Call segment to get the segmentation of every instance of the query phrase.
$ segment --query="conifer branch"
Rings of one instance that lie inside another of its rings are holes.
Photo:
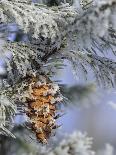
[[[50,77],[52,71],[56,66],[51,64],[57,59],[59,59],[61,63],[63,59],[68,59],[72,64],[74,69],[80,69],[86,79],[87,78],[88,68],[92,69],[97,81],[100,85],[107,86],[115,86],[116,80],[116,62],[106,57],[101,56],[97,53],[100,51],[103,55],[105,51],[99,45],[104,43],[104,46],[109,45],[110,48],[114,55],[116,55],[115,45],[116,45],[116,23],[115,17],[116,5],[116,1],[114,0],[95,3],[94,5],[86,10],[82,9],[81,11],[75,7],[68,4],[64,4],[57,6],[52,7],[48,7],[44,5],[35,4],[30,1],[18,0],[0,0],[0,23],[8,25],[10,23],[16,23],[21,30],[28,36],[29,41],[24,43],[25,42],[12,42],[6,41],[2,47],[0,52],[5,54],[6,50],[7,51],[11,52],[12,58],[6,61],[7,71],[7,78],[3,80],[2,79],[0,93],[1,97],[0,104],[0,110],[2,117],[0,124],[0,126],[4,131],[8,133],[8,130],[4,128],[7,124],[7,120],[6,113],[9,115],[8,118],[12,118],[15,112],[15,108],[14,104],[26,102],[27,98],[32,97],[33,77],[38,79],[37,83],[41,84],[40,76],[43,80],[46,76]],[[6,112],[8,107],[9,111],[10,112]],[[86,6],[84,3],[82,7]],[[10,102],[9,98],[13,100]],[[5,105],[8,101],[9,104]]]

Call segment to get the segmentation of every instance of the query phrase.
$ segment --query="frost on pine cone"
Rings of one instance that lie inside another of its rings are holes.
[[[62,98],[61,98],[59,93],[59,89],[58,85],[52,83],[49,79],[46,78],[45,77],[43,82],[37,82],[37,80],[35,79],[33,80],[32,89],[32,99],[29,99],[28,102],[27,111],[26,113],[27,115],[30,119],[31,125],[31,129],[36,133],[36,137],[39,141],[43,143],[47,143],[48,138],[49,138],[52,133],[52,130],[58,127],[55,123],[55,119],[56,119],[58,115],[56,115],[57,111],[57,105],[61,100],[62,102]]]
[[[7,78],[3,80],[3,82],[4,88],[3,86],[0,93],[4,95],[2,96],[7,96],[17,105],[19,112],[23,110],[23,106],[24,108],[23,114],[26,110],[26,113],[29,119],[29,124],[31,124],[31,128],[34,132],[35,133],[38,140],[43,143],[46,143],[52,132],[52,129],[56,129],[57,125],[55,125],[55,119],[57,115],[57,110],[58,104],[56,104],[62,100],[60,93],[58,85],[53,83],[49,78],[48,73],[49,75],[49,70],[44,68],[45,64],[41,59],[41,58],[44,54],[38,49],[36,45],[27,44],[23,43],[18,43],[7,42],[3,47],[3,53],[4,51],[8,51],[13,54],[12,55],[11,61],[7,61]]]

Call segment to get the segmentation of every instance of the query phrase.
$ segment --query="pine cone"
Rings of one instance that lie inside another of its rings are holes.
[[[55,123],[56,116],[57,110],[57,105],[61,100],[62,102],[62,98],[61,98],[59,93],[59,89],[58,85],[57,85],[53,83],[48,79],[43,77],[43,79],[41,78],[43,81],[44,82],[37,82],[37,81],[35,78],[32,83],[33,83],[32,88],[32,93],[33,99],[29,100],[28,103],[28,109],[26,113],[30,119],[32,131],[33,130],[35,134],[36,132],[36,136],[39,141],[43,143],[47,143],[47,141],[51,134],[53,129],[57,128],[57,126]]]

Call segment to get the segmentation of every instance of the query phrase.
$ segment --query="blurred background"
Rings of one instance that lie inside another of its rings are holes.
[[[82,103],[82,100],[80,101],[77,99],[75,103],[72,103],[72,105],[68,107],[66,107],[66,114],[62,117],[60,119],[60,123],[63,124],[60,130],[61,130],[62,133],[68,132],[66,133],[71,133],[76,130],[82,131],[83,132],[87,132],[90,137],[93,137],[94,140],[93,145],[94,149],[96,149],[103,148],[106,143],[109,143],[115,147],[116,147],[116,106],[115,108],[116,102],[116,92],[114,89],[106,90],[98,88],[95,93],[96,94],[91,94],[90,98],[89,99],[85,97],[85,99]],[[78,81],[74,78],[70,65],[67,64],[67,66],[57,78],[58,79],[62,81],[62,83],[64,83],[70,86],[73,85],[82,85],[81,80]],[[88,84],[86,81],[85,85]],[[76,104],[77,106],[74,105]]]

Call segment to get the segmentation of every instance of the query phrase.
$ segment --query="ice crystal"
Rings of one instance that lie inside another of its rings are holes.
[[[12,119],[13,121],[13,116],[15,115],[16,111],[16,106],[13,102],[13,101],[9,99],[10,98],[3,96],[5,95],[0,95],[0,134],[4,134],[3,133],[7,135],[11,135],[12,137],[16,137],[5,127],[11,125],[10,122]]]
[[[4,0],[6,1],[1,1],[0,5],[1,11],[1,15],[2,15],[1,19],[5,22],[7,17],[7,22],[16,22],[24,32],[29,34],[32,38],[38,40],[38,42],[42,41],[42,37],[44,40],[50,41],[52,45],[57,41],[57,48],[58,46],[59,48],[62,43],[62,39],[67,35],[65,34],[70,34],[74,31],[74,34],[80,38],[79,36],[82,35],[88,35],[88,38],[93,32],[93,35],[103,37],[106,33],[111,25],[115,30],[115,5],[116,5],[114,0],[107,2],[94,5],[95,6],[89,9],[88,8],[88,12],[84,12],[84,11],[80,14],[74,7],[67,4],[62,5],[58,7],[54,7],[50,8],[43,7],[38,4],[32,4],[22,3],[14,1],[10,1]],[[75,36],[71,35],[71,36],[74,41]],[[83,36],[84,42],[86,41]],[[67,36],[71,39],[69,35]],[[9,17],[10,14],[10,19]]]
[[[68,137],[63,140],[52,152],[48,153],[48,155],[61,155],[59,154],[66,155],[95,155],[95,152],[91,150],[92,140],[93,139],[86,136],[88,135],[84,134],[80,133],[82,132],[75,132]]]

